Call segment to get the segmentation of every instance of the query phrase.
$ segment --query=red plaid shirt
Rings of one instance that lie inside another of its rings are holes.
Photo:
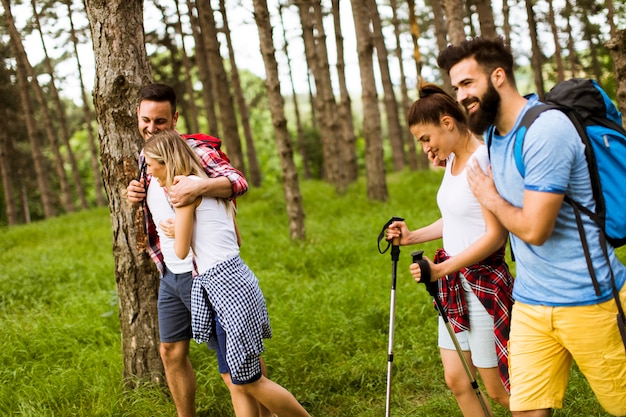
[[[248,190],[248,183],[242,173],[233,167],[221,157],[219,153],[209,144],[205,142],[189,138],[185,139],[198,155],[203,163],[204,169],[208,176],[212,178],[221,177],[227,177],[231,182],[233,193],[230,198],[233,199],[242,195]],[[154,223],[145,199],[143,199],[143,205],[145,225],[148,237],[148,252],[155,263],[161,275],[163,275],[165,266],[163,257],[160,247],[158,234]],[[139,157],[139,161],[140,171],[145,169],[145,163],[144,156],[142,151]],[[147,189],[152,176],[144,173],[145,177],[145,188]]]
[[[469,314],[460,280],[459,273],[463,274],[481,303],[494,320],[494,332],[499,374],[505,387],[509,392],[510,388],[508,373],[508,342],[510,326],[510,315],[513,302],[512,294],[513,278],[504,259],[505,248],[503,247],[488,258],[474,265],[464,268],[457,272],[438,280],[438,294],[450,323],[456,333],[470,329]],[[434,262],[439,263],[449,258],[445,250],[440,249],[436,252]]]

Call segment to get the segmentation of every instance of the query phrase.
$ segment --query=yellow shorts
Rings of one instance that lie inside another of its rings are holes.
[[[618,330],[616,318],[617,310],[614,299],[597,305],[569,307],[552,307],[528,305],[516,302],[513,307],[509,346],[509,360],[511,387],[510,411],[524,411],[551,408],[561,408],[570,373],[572,358],[586,378],[598,401],[607,412],[619,416],[626,415],[626,350]],[[626,309],[626,284],[620,291],[621,305]]]

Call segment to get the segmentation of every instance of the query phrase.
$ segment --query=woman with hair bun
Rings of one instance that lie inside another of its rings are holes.
[[[437,281],[439,297],[460,344],[466,361],[475,377],[478,371],[484,383],[488,396],[505,407],[509,405],[508,355],[507,346],[512,298],[511,294],[513,279],[504,258],[507,232],[494,215],[480,205],[469,188],[465,169],[472,169],[474,159],[487,172],[489,164],[487,148],[481,139],[470,131],[466,114],[453,98],[433,83],[420,86],[419,97],[408,110],[407,121],[410,131],[434,165],[445,166],[445,172],[436,198],[442,217],[429,225],[410,231],[403,220],[391,224],[386,232],[387,241],[400,237],[400,245],[413,245],[439,239],[443,239],[443,248],[437,251],[432,262],[428,260],[431,281]],[[447,385],[451,389],[464,416],[469,417],[484,415],[481,403],[469,380],[461,360],[440,316],[438,342]],[[416,262],[410,265],[410,272],[416,281],[420,282],[428,276]]]

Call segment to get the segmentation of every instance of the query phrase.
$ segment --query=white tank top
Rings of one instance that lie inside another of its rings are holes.
[[[172,272],[176,274],[186,273],[192,271],[193,267],[192,255],[191,251],[185,259],[180,259],[176,254],[174,250],[174,240],[165,235],[159,225],[160,221],[170,218],[174,218],[175,214],[167,198],[164,190],[159,184],[156,178],[152,178],[148,187],[146,201],[157,231],[159,237],[160,247],[166,267]]]
[[[239,249],[234,224],[234,219],[228,216],[225,202],[219,199],[203,197],[200,205],[196,208],[193,234],[191,243],[199,273],[203,273],[211,267],[219,263],[229,259],[239,254]],[[197,177],[191,176],[192,179],[200,179]]]

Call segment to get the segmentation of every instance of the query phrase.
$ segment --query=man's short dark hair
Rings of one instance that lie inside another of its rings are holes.
[[[166,101],[170,103],[172,114],[173,116],[176,112],[176,95],[172,87],[165,84],[154,83],[144,86],[141,90],[139,96],[139,104],[143,101],[148,100],[146,101],[164,102]]]
[[[474,58],[479,65],[484,69],[487,74],[491,74],[496,68],[502,68],[506,74],[511,83],[515,84],[514,72],[513,71],[514,61],[512,53],[505,45],[503,38],[499,37],[491,38],[474,37],[464,41],[457,45],[450,45],[439,53],[437,60],[438,66],[447,73],[449,74],[450,68],[466,58]]]

